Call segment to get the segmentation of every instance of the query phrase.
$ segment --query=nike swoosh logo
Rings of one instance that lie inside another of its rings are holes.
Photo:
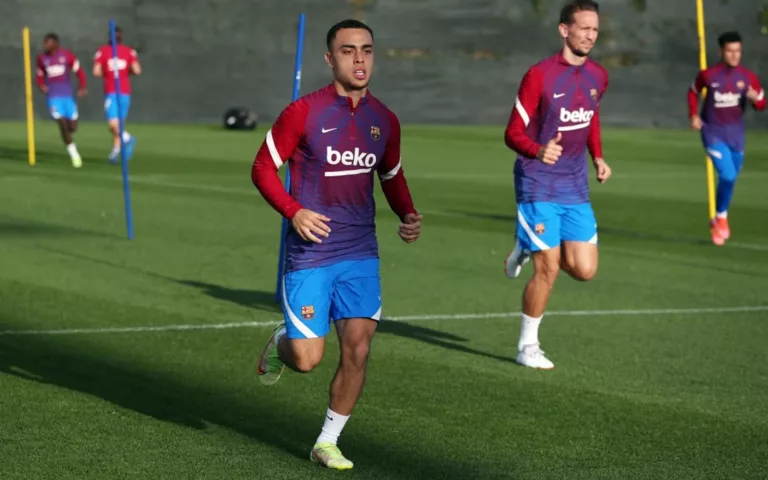
[[[562,94],[553,94],[554,99],[555,98],[559,98],[565,95],[565,93],[560,93]]]
[[[322,133],[327,133],[332,131],[337,130],[338,127],[334,127],[336,128],[332,128],[328,129],[322,128]]]
[[[720,86],[720,84],[718,83],[712,83],[711,86],[712,88],[716,88]]]

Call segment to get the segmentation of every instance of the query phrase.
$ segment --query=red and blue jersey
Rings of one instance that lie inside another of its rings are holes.
[[[756,110],[763,110],[766,106],[765,93],[759,82],[757,75],[743,66],[730,67],[723,62],[700,72],[696,77],[688,92],[689,116],[697,115],[699,108],[699,93],[706,88],[706,95],[701,107],[702,131],[703,142],[707,145],[713,145],[719,142],[725,143],[731,150],[740,152],[744,150],[745,142],[745,130],[744,113],[747,103],[746,93],[750,87],[758,93],[757,101],[753,105]]]
[[[578,66],[568,63],[561,52],[531,67],[523,77],[505,134],[506,145],[518,153],[514,170],[517,203],[548,202],[563,204],[578,204],[589,202],[587,160],[586,154],[588,149],[593,158],[602,158],[602,151],[599,118],[599,104],[608,85],[608,74],[604,68],[590,59]],[[554,165],[547,165],[537,159],[538,151],[550,140],[555,138],[559,133],[563,135],[560,144],[563,148],[562,155]]]
[[[135,49],[122,44],[117,44],[117,68],[119,76],[120,88],[120,94],[131,95],[131,84],[130,77],[132,64],[138,61],[138,55]],[[104,82],[104,95],[119,93],[116,91],[115,72],[112,44],[107,44],[100,47],[95,54],[94,59],[95,63],[101,65]]]
[[[76,74],[78,78],[80,88],[86,88],[86,77],[81,68],[80,63],[76,56],[70,51],[59,47],[55,52],[49,54],[45,53],[40,54],[37,58],[36,67],[36,80],[39,86],[46,85],[48,89],[47,94],[49,98],[68,97],[73,97],[73,91],[71,77],[72,73]]]
[[[386,198],[392,209],[401,219],[410,212],[416,214],[401,164],[400,153],[400,124],[395,114],[369,92],[353,108],[351,98],[338,95],[334,86],[330,85],[305,96],[290,104],[280,115],[269,131],[254,161],[252,172],[253,183],[270,205],[290,220],[302,207],[329,217],[330,236],[318,244],[305,241],[291,228],[286,239],[286,271],[325,266],[347,260],[378,258],[378,246],[375,233],[374,175],[378,174]],[[277,172],[284,164],[288,164],[291,176],[290,193],[285,191]]]

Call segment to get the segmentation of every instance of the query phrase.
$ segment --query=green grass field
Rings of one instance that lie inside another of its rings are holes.
[[[724,248],[708,243],[703,153],[696,135],[685,131],[605,130],[605,153],[615,172],[611,182],[591,188],[600,227],[601,268],[595,281],[581,284],[561,276],[541,331],[543,346],[558,368],[546,373],[514,365],[522,281],[506,280],[501,265],[514,240],[513,156],[503,145],[501,127],[404,127],[403,162],[418,207],[426,215],[423,236],[415,245],[402,245],[395,233],[396,219],[379,200],[379,230],[386,318],[374,342],[366,391],[339,444],[356,465],[354,472],[329,472],[309,463],[308,454],[322,423],[338,349],[334,340],[321,366],[308,376],[289,373],[272,389],[261,388],[255,376],[255,360],[280,314],[273,297],[280,220],[250,184],[250,165],[265,133],[229,133],[213,127],[132,125],[139,142],[130,166],[136,240],[126,241],[120,169],[105,162],[110,143],[103,124],[85,124],[76,137],[86,166],[72,170],[53,123],[38,123],[38,166],[27,166],[24,125],[0,123],[0,479],[293,479],[316,478],[715,479],[767,478],[768,466],[768,365],[764,359],[768,329],[768,133],[752,133],[731,213],[732,239]]]

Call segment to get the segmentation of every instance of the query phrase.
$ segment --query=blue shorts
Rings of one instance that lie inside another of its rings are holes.
[[[590,203],[567,205],[548,202],[532,202],[518,205],[517,224],[517,237],[522,247],[533,252],[558,247],[563,241],[585,242],[597,244],[597,226],[595,216]]]
[[[379,270],[379,260],[374,258],[356,261],[345,261],[322,267],[305,269],[289,272],[284,275],[283,292],[283,308],[288,338],[297,339],[325,337],[330,331],[330,322],[350,318],[368,318],[379,321],[381,316],[381,292]]]
[[[118,97],[119,99],[120,113],[123,121],[127,118],[128,112],[130,108],[131,100],[130,95],[124,94],[116,95],[118,94],[109,94],[105,96],[104,109],[107,121],[118,119]]]
[[[47,102],[50,115],[54,120],[64,119],[67,120],[77,120],[79,116],[76,103],[73,97],[69,96],[70,97],[49,97]]]
[[[735,181],[743,166],[744,160],[744,152],[733,149],[723,142],[718,141],[710,145],[705,145],[706,151],[718,173],[720,179],[732,182]]]

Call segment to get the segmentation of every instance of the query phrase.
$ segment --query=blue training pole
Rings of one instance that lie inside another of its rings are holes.
[[[119,77],[118,52],[117,46],[114,20],[109,20],[109,31],[112,48],[113,60],[112,64],[116,90],[116,105],[118,114],[120,143],[121,149],[120,149],[122,172],[127,235],[128,239],[132,240],[134,237],[129,180],[125,144],[123,137],[124,133],[124,126],[120,98],[121,93]]]
[[[300,92],[301,74],[305,25],[305,13],[299,15],[294,71],[294,77],[292,97],[292,101],[296,101],[299,97]],[[281,302],[283,277],[285,257],[285,241],[289,223],[288,219],[283,218],[281,231],[279,261],[277,271],[276,294],[276,301]],[[286,168],[285,184],[286,190],[290,192],[290,169]]]

